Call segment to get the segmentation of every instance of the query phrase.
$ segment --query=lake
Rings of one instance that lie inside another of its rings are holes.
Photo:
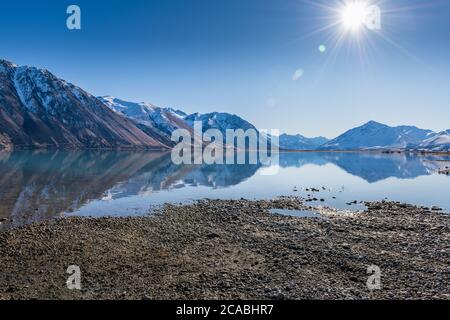
[[[10,153],[3,151],[0,155],[0,217],[3,221],[0,229],[67,215],[90,216],[128,216],[149,214],[153,208],[165,203],[185,203],[204,198],[241,199],[266,199],[289,195],[309,197],[312,205],[321,205],[353,210],[364,209],[360,201],[386,199],[426,206],[438,206],[450,212],[450,176],[437,174],[438,167],[449,166],[450,156],[442,156],[402,154],[318,152],[281,153],[279,164],[275,175],[266,175],[268,168],[259,165],[176,165],[172,163],[170,153],[93,151],[74,152],[64,151],[15,151]],[[310,188],[320,190],[314,192]]]

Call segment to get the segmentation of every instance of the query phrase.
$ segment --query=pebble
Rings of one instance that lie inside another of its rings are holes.
[[[368,209],[348,216],[337,209],[324,220],[270,214],[269,208],[307,210],[306,200],[295,197],[284,197],[268,201],[228,200],[204,200],[188,205],[165,205],[155,216],[119,218],[68,218],[34,224],[0,233],[0,299],[149,299],[251,299],[255,300],[280,299],[445,299],[444,292],[450,292],[448,235],[450,231],[450,216],[435,210],[425,214],[423,208],[392,202],[366,202]],[[67,278],[67,266],[78,264],[82,269],[83,288],[81,292],[67,290],[60,280]],[[371,264],[381,267],[383,290],[370,291],[366,289],[367,269]]]

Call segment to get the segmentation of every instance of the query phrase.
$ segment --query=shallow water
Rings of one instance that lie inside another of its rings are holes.
[[[1,227],[16,226],[35,221],[66,215],[95,216],[147,215],[153,207],[167,202],[182,203],[204,198],[238,199],[242,197],[249,199],[267,199],[285,195],[294,195],[312,199],[310,205],[319,205],[358,210],[364,207],[359,201],[388,199],[427,206],[439,206],[450,212],[450,177],[436,174],[438,168],[449,164],[450,156],[421,156],[402,154],[340,153],[333,152],[321,153],[281,153],[276,175],[264,175],[267,169],[260,165],[176,165],[171,162],[170,153],[142,152],[117,152],[95,151],[76,152],[58,151],[16,151],[11,153],[0,152],[0,220],[6,218]],[[312,192],[310,188],[318,189]]]
[[[305,218],[313,218],[326,219],[320,213],[310,210],[300,210],[280,209],[272,209],[269,211],[273,214],[276,214],[281,215],[298,217]]]

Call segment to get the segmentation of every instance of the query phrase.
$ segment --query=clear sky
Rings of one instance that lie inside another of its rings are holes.
[[[0,57],[17,63],[47,68],[58,76],[81,87],[95,95],[110,95],[133,101],[145,101],[164,106],[178,107],[188,112],[224,111],[238,114],[262,129],[277,128],[283,132],[333,137],[350,128],[372,120],[392,125],[411,124],[438,131],[450,128],[450,0],[385,0],[378,3],[382,11],[382,31],[366,31],[357,46],[354,33],[343,36],[338,47],[334,37],[342,28],[341,24],[319,32],[318,30],[340,19],[330,15],[330,9],[316,5],[321,2],[330,7],[339,7],[339,1],[264,0],[62,0],[16,0],[2,2],[0,10]],[[66,27],[66,8],[71,4],[80,5],[82,12],[82,31],[69,31]],[[325,52],[318,51],[321,44],[327,48]]]

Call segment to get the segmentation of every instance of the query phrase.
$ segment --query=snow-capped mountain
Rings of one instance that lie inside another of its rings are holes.
[[[423,141],[417,148],[421,150],[434,151],[450,151],[450,130],[447,130],[433,135],[429,138]]]
[[[219,112],[214,112],[212,113],[202,114],[196,113],[189,115],[184,118],[190,126],[194,126],[194,122],[201,122],[203,132],[211,129],[215,129],[221,132],[225,143],[227,135],[226,130],[235,130],[242,129],[243,131],[252,130],[256,131],[258,142],[258,147],[263,149],[270,148],[271,142],[272,140],[270,135],[260,131],[251,123],[238,116],[234,114]],[[236,146],[234,143],[232,146]]]
[[[175,145],[171,140],[172,132],[177,129],[185,129],[194,134],[194,122],[201,122],[203,133],[211,129],[218,129],[226,140],[226,129],[243,129],[244,131],[251,129],[258,131],[252,124],[238,116],[233,114],[216,112],[205,114],[196,113],[189,115],[182,111],[171,108],[164,108],[145,102],[131,102],[109,96],[99,97],[102,102],[115,112],[136,122],[141,129],[146,132],[147,127],[151,128],[154,136],[167,144]]]
[[[293,150],[315,150],[322,145],[328,142],[329,139],[322,137],[308,138],[303,136],[299,134],[295,135],[282,134],[279,138],[279,144],[280,148],[284,149]]]
[[[245,131],[249,129],[257,130],[255,126],[238,116],[233,114],[225,113],[214,112],[212,113],[202,114],[196,113],[189,115],[185,117],[186,122],[191,126],[193,126],[195,121],[198,121],[202,123],[202,127],[204,131],[211,129],[217,129],[226,137],[226,129],[242,129]]]
[[[171,124],[169,117],[175,117],[182,120],[186,115],[184,112],[170,108],[164,108],[158,107],[152,104],[143,102],[139,103],[126,101],[110,96],[98,97],[107,106],[114,111],[122,114],[129,118],[133,119],[140,123],[151,126],[158,126],[163,131],[170,133],[178,126],[172,122]]]
[[[82,89],[55,76],[46,70],[25,66],[18,66],[4,60],[0,60],[0,149],[13,147],[20,148],[123,148],[166,149],[174,146],[171,136],[175,129],[184,129],[193,132],[194,121],[201,121],[204,131],[211,129],[218,129],[226,139],[226,129],[241,129],[245,131],[252,129],[259,133],[260,145],[267,146],[271,143],[271,136],[258,131],[254,125],[236,115],[216,112],[205,114],[196,113],[188,115],[182,111],[171,108],[163,108],[147,103],[130,102],[108,96],[97,98]],[[402,126],[392,127],[373,121],[350,130],[332,140],[321,137],[307,138],[301,135],[290,135],[284,134],[279,137],[280,149],[303,150],[361,150],[384,149],[403,149],[433,151],[450,151],[450,130],[437,133],[412,126]],[[196,141],[199,137],[192,135]]]
[[[171,135],[174,130],[181,129],[192,131],[191,126],[183,118],[187,116],[183,111],[172,109],[174,108],[162,108],[149,103],[141,102],[139,103],[126,101],[110,96],[98,97],[105,105],[115,112],[125,117],[134,121],[138,124],[139,128],[151,136],[169,145],[175,144],[171,140]]]
[[[63,80],[58,78],[46,70],[25,66],[17,66],[5,60],[0,60],[0,143],[4,146],[44,148],[137,148],[155,149],[168,148],[165,144],[150,136],[137,127],[135,123],[113,112],[99,100],[80,88]]]
[[[320,149],[325,150],[351,150],[374,149],[414,149],[425,140],[431,137],[434,133],[433,131],[421,129],[413,126],[404,126],[392,127],[373,121],[371,121],[361,126],[350,130],[321,146]]]

